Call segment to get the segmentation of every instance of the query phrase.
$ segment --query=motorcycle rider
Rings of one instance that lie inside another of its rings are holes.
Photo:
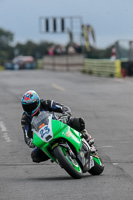
[[[92,144],[92,151],[96,151],[96,150],[93,145],[94,141],[94,139],[88,133],[85,128],[85,122],[83,118],[80,118],[72,117],[71,111],[69,107],[56,102],[53,100],[48,100],[40,99],[39,95],[33,90],[28,90],[23,96],[21,101],[22,107],[24,111],[22,115],[21,122],[22,127],[24,134],[24,139],[26,143],[30,148],[34,148],[32,152],[31,153],[31,157],[34,163],[35,162],[40,162],[48,160],[49,158],[45,153],[38,148],[33,145],[33,133],[31,129],[31,121],[33,116],[37,115],[42,111],[47,111],[60,113],[63,114],[59,117],[58,121],[59,120],[73,128],[78,131],[82,133],[82,135],[91,146]]]

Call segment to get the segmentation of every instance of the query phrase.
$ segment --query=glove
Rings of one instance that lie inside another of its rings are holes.
[[[33,139],[31,138],[27,138],[27,142],[26,140],[27,145],[31,148],[35,148],[35,145],[33,143]]]
[[[66,124],[67,124],[69,120],[69,116],[66,114],[63,115],[58,118],[59,122],[60,121]]]
[[[62,113],[66,115],[71,116],[72,114],[71,113],[71,109],[67,106],[63,106],[62,109]]]

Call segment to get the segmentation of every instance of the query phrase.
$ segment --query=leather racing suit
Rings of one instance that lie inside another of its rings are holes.
[[[40,112],[43,111],[48,111],[53,112],[62,113],[62,117],[58,120],[60,120],[64,123],[68,124],[71,127],[80,132],[85,129],[85,123],[83,118],[78,118],[72,117],[70,108],[69,107],[56,102],[53,100],[45,100],[41,99],[40,102]],[[26,144],[31,148],[34,148],[33,152],[32,150],[31,157],[33,161],[34,162],[40,162],[48,160],[49,158],[47,155],[38,148],[36,146],[35,149],[32,142],[33,137],[33,133],[31,129],[31,125],[32,117],[29,117],[25,112],[22,114],[21,123],[24,134],[24,139]]]

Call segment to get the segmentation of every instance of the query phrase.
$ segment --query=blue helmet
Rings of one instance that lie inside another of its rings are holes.
[[[40,99],[38,94],[33,90],[30,90],[26,92],[23,96],[21,101],[24,112],[29,116],[33,116],[39,111],[40,105]]]

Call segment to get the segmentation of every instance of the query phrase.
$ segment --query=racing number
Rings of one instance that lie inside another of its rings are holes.
[[[47,125],[43,127],[40,131],[41,138],[45,137],[44,136],[44,135],[49,134],[50,130],[48,126]]]

